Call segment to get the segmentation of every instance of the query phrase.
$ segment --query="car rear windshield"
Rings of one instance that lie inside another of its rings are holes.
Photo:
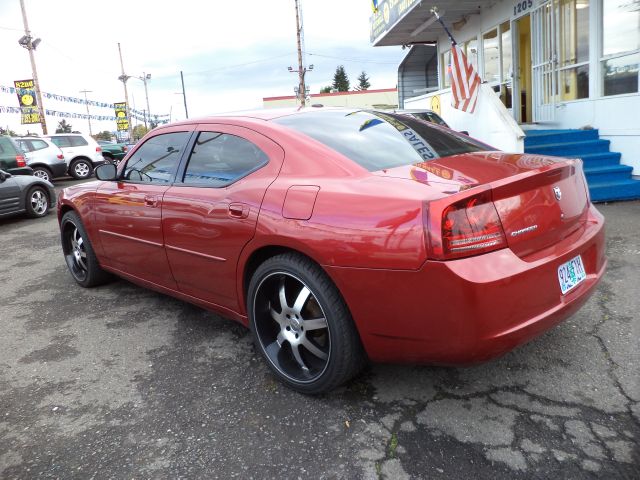
[[[326,111],[308,112],[278,118],[273,121],[303,133],[339,152],[369,171],[374,171],[417,163],[458,154],[489,150],[487,146],[473,140],[469,137],[407,116],[373,111],[349,111]]]

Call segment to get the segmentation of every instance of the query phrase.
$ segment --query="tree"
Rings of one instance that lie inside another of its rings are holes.
[[[58,124],[58,126],[55,133],[71,133],[72,131],[72,125],[68,123],[67,123],[65,119],[62,119]]]
[[[141,139],[149,130],[144,125],[140,124],[134,127],[132,131],[132,135],[134,140],[137,141]]]
[[[358,83],[359,81],[358,87],[355,88],[358,90],[367,90],[371,87],[369,80],[364,70],[362,72],[358,78]]]
[[[350,87],[350,83],[347,75],[344,69],[344,66],[340,65],[336,69],[334,76],[332,87],[338,91],[345,92],[349,91]]]
[[[14,137],[17,136],[15,131],[12,130],[7,127],[7,129],[0,127],[0,135],[6,135]]]
[[[93,136],[95,140],[98,140],[111,141],[113,136],[110,132],[105,130],[96,134]]]
[[[320,89],[320,93],[322,94],[327,93],[331,93],[332,88],[331,84]]]

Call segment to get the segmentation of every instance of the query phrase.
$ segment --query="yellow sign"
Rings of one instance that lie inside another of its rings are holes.
[[[434,95],[436,96],[431,97],[431,110],[432,110],[439,115],[441,115],[441,109],[440,96],[438,95]]]
[[[128,131],[129,127],[129,121],[127,117],[127,105],[125,101],[120,103],[114,103],[116,120],[117,127],[117,131]]]
[[[30,80],[14,81],[14,86],[15,86],[21,112],[21,124],[31,124],[40,123],[40,113],[36,99],[34,80]]]

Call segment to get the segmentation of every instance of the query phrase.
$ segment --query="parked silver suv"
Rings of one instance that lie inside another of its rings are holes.
[[[47,137],[56,145],[61,149],[69,165],[69,174],[77,179],[84,179],[90,177],[96,167],[106,162],[102,154],[102,149],[94,139],[87,135],[79,134],[55,134]]]
[[[55,145],[49,139],[33,137],[22,137],[14,139],[19,146],[24,151],[27,165],[33,169],[33,175],[45,180],[50,181],[55,178],[61,177],[67,175],[68,165],[60,148]]]

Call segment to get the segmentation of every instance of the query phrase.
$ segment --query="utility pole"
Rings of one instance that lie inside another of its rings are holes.
[[[33,52],[40,42],[40,38],[33,41],[28,25],[28,23],[24,0],[20,0],[22,14],[25,32],[25,36],[18,42],[29,51],[31,65],[35,91],[38,104],[38,109],[40,117],[40,121],[44,135],[48,134],[45,116],[45,111],[43,107],[41,92],[39,84],[34,54]]]
[[[189,119],[188,114],[186,96],[184,82],[183,73],[181,70],[180,72],[182,87],[182,93],[184,102],[185,112],[186,119]]]
[[[301,15],[299,3],[299,0],[295,0],[296,14],[297,54],[298,52],[298,69],[294,70],[292,67],[288,67],[289,72],[294,73],[298,73],[299,77],[299,82],[298,87],[294,88],[294,90],[300,101],[300,104],[303,108],[306,104],[306,91],[305,76],[307,71],[312,71],[314,66],[310,64],[309,68],[304,67],[303,62],[303,27],[301,24]]]
[[[120,43],[118,41],[118,46],[122,75],[117,78],[123,82],[125,97],[127,118],[128,120],[128,133],[130,141],[133,139],[132,133],[132,124],[130,112],[130,108],[129,104],[127,87],[126,82],[130,77],[126,75],[124,69],[122,56]]]
[[[89,131],[89,135],[92,136],[92,129],[90,117],[88,100],[87,99],[87,93],[92,93],[92,91],[87,90],[83,90],[79,93],[84,93],[85,101]]]

